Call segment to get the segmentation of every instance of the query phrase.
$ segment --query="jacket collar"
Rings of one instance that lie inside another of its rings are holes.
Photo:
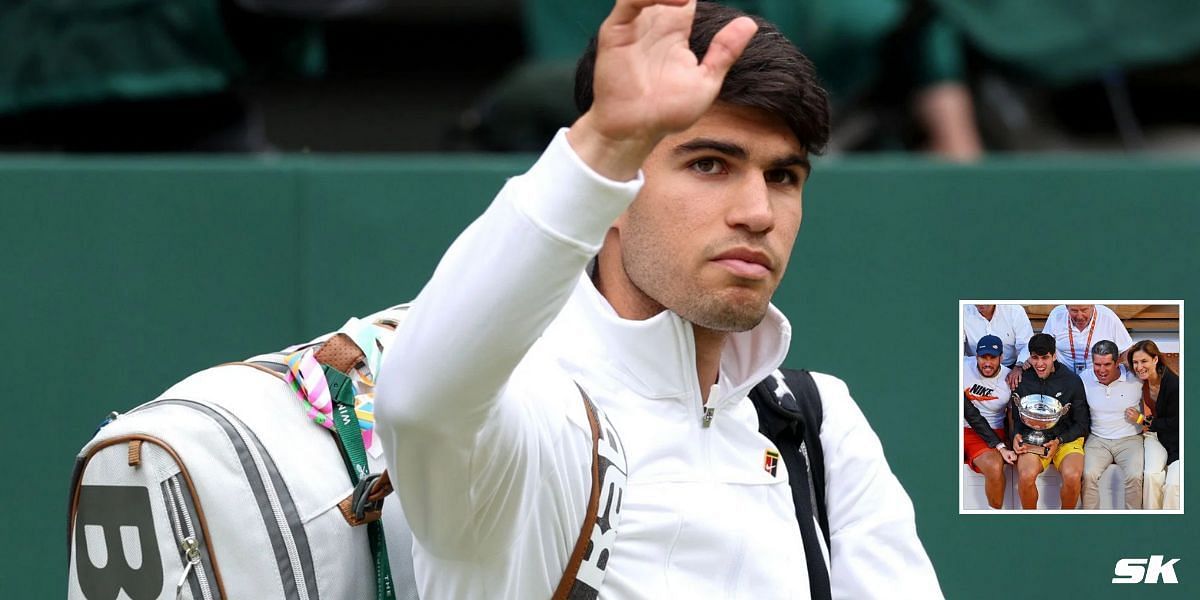
[[[554,344],[560,361],[573,373],[601,372],[642,397],[653,398],[692,398],[699,393],[695,364],[695,342],[692,325],[671,311],[665,311],[648,319],[639,321],[621,318],[585,274],[579,281],[565,307],[546,332],[546,338]],[[791,332],[790,323],[776,307],[769,305],[766,317],[751,331],[734,333],[729,336],[722,354],[717,394],[709,401],[741,398],[782,364],[790,344]]]

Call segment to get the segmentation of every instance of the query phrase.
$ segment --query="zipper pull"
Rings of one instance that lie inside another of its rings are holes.
[[[709,428],[715,416],[716,408],[715,404],[721,404],[714,399],[719,398],[720,388],[718,384],[715,384],[710,387],[709,393],[702,406],[704,410],[702,425],[703,428]]]
[[[93,434],[93,436],[106,426],[114,421],[121,416],[121,413],[114,411],[108,414],[97,426]]]
[[[188,561],[184,568],[183,573],[176,586],[176,600],[179,600],[182,596],[183,587],[194,566],[201,562],[198,542],[195,537],[186,537],[181,542],[181,547],[185,553]]]

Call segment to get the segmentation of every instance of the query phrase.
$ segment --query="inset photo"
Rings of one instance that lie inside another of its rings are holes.
[[[960,302],[961,361],[960,514],[1004,512],[1058,513],[1069,510],[1122,514],[1129,512],[1183,514],[1183,414],[1181,397],[1183,370],[1183,301],[986,301],[964,300]]]

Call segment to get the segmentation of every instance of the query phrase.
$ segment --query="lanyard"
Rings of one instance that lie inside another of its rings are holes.
[[[334,428],[344,450],[343,457],[352,483],[356,485],[369,474],[366,451],[363,442],[362,430],[356,413],[353,386],[350,378],[330,366],[323,365],[324,376],[329,386],[328,390],[334,406],[332,407]],[[376,600],[394,600],[395,594],[381,521],[377,520],[367,525],[370,549],[373,557],[376,576]]]
[[[1076,355],[1073,332],[1073,325],[1068,317],[1067,327],[1072,360],[1072,367],[1077,372],[1081,371],[1086,365],[1087,360],[1095,327],[1098,321],[1098,314],[1095,314],[1095,308],[1094,312],[1083,352],[1083,367],[1076,360]]]
[[[289,368],[285,377],[307,410],[307,414],[316,424],[335,432],[351,482],[356,486],[370,474],[367,459],[367,448],[378,444],[373,432],[373,393],[357,394],[351,378],[332,367],[320,363],[315,357],[315,346],[287,355],[286,362]],[[372,554],[376,579],[376,600],[395,600],[395,593],[381,520],[367,524],[369,546]],[[364,388],[368,388],[374,381],[359,371]]]

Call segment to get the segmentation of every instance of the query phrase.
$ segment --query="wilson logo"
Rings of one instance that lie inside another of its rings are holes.
[[[1162,583],[1177,584],[1178,580],[1173,567],[1180,559],[1174,558],[1164,562],[1164,555],[1152,555],[1149,559],[1141,558],[1124,558],[1117,561],[1114,570],[1115,577],[1110,581],[1115,584],[1145,583],[1150,584]]]

